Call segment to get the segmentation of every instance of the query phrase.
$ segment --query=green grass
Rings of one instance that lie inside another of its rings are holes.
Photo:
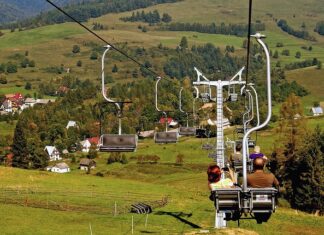
[[[12,33],[6,32],[4,36],[1,37],[0,44],[0,49],[9,48],[19,48],[30,45],[36,45],[40,43],[44,43],[50,41],[54,39],[62,39],[66,37],[78,34],[84,33],[84,30],[72,23],[66,23],[64,24],[54,25],[42,27],[24,31],[17,31]]]
[[[0,122],[0,138],[4,138],[6,135],[10,135],[13,136],[14,131],[16,122],[9,123],[5,122]]]
[[[89,224],[91,224],[94,234],[131,234],[131,219],[133,215],[135,223],[135,234],[147,233],[170,234],[186,234],[206,229],[212,234],[275,234],[293,234],[297,231],[301,234],[319,234],[323,227],[323,218],[309,215],[286,208],[280,207],[267,224],[257,225],[255,221],[241,221],[241,227],[237,230],[237,225],[231,222],[228,229],[219,231],[213,229],[214,212],[213,205],[208,198],[208,191],[206,183],[206,168],[211,161],[207,157],[207,152],[200,149],[201,140],[185,138],[175,145],[156,145],[146,140],[140,143],[138,152],[127,154],[128,158],[141,154],[155,153],[160,156],[161,160],[158,164],[148,164],[138,165],[134,159],[124,166],[118,163],[106,165],[107,154],[100,155],[97,161],[97,168],[88,174],[77,169],[77,163],[69,163],[72,169],[71,173],[61,175],[48,172],[16,169],[0,167],[1,187],[0,200],[0,213],[6,215],[0,222],[3,234],[89,234]],[[145,216],[127,213],[125,210],[132,202],[149,200],[159,200],[164,195],[169,195],[169,202],[167,206],[155,209],[153,213],[149,215],[147,227],[145,229]],[[69,205],[71,206],[65,211],[42,208],[35,208],[30,205],[35,200],[46,202],[51,205],[55,202],[60,205],[62,209]],[[183,166],[174,165],[176,153],[181,151],[185,156],[185,162]],[[4,203],[4,195],[8,200],[18,200],[21,205]],[[119,214],[114,217],[112,212],[116,201]],[[71,205],[86,206],[77,212]],[[104,178],[94,175],[98,172],[103,172]],[[192,228],[193,224],[201,228]]]

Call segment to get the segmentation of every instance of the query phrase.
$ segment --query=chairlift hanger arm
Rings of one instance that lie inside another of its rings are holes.
[[[121,112],[121,107],[119,103],[120,102],[117,102],[113,100],[108,97],[107,98],[105,87],[105,74],[104,70],[105,62],[105,57],[107,53],[111,48],[111,47],[112,46],[108,45],[104,47],[106,48],[102,56],[102,94],[105,100],[111,103],[113,103],[115,104],[118,111]]]
[[[257,42],[260,44],[264,51],[266,56],[267,73],[267,81],[266,85],[267,89],[267,96],[268,110],[267,116],[264,122],[258,126],[252,128],[248,131],[245,134],[243,138],[243,143],[247,143],[248,138],[251,133],[258,130],[262,129],[264,127],[270,122],[272,110],[272,106],[271,87],[271,75],[270,58],[269,51],[267,47],[263,41],[261,40],[266,37],[264,36],[259,33],[256,34],[251,36],[256,38]],[[243,187],[244,191],[247,191],[247,149],[246,144],[243,144]]]

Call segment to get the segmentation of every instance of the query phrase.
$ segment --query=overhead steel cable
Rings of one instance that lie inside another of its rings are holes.
[[[89,32],[99,39],[107,45],[108,45],[115,50],[141,67],[145,69],[151,73],[153,75],[157,77],[160,77],[160,75],[143,64],[127,54],[127,53],[121,50],[112,44],[110,43],[100,36],[86,26],[76,19],[61,8],[55,4],[51,1],[50,0],[46,0],[46,1],[62,13]]]
[[[247,43],[247,56],[246,60],[247,58],[246,65],[246,84],[248,84],[249,69],[250,59],[250,44],[251,28],[252,11],[252,0],[249,0],[249,11],[248,22],[248,26]]]

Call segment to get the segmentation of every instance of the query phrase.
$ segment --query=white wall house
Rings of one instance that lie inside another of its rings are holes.
[[[82,150],[82,152],[84,152],[88,153],[90,149],[91,145],[90,141],[87,139],[85,140],[84,140],[80,142]]]
[[[82,158],[81,160],[80,158],[80,170],[85,170],[87,171],[90,167],[90,169],[94,169],[96,166],[96,162],[94,160],[86,158]]]
[[[44,150],[48,154],[49,158],[49,161],[55,161],[63,159],[61,158],[60,155],[59,151],[56,148],[55,146],[46,146]]]
[[[14,112],[13,111],[12,101],[11,101],[8,99],[6,99],[1,106],[1,109],[8,113]]]
[[[313,115],[314,116],[318,116],[323,115],[323,111],[322,107],[312,107],[311,111]]]
[[[69,167],[66,163],[62,162],[60,163],[58,163],[52,167],[51,167],[50,171],[52,172],[59,173],[66,173],[70,172],[70,168]]]
[[[71,127],[77,127],[77,125],[75,121],[69,121],[66,127],[66,129],[69,129]]]

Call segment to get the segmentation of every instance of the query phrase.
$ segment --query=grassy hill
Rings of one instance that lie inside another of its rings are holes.
[[[84,47],[83,43],[91,41],[101,44],[98,40],[74,23],[66,23],[18,32],[12,32],[4,31],[5,35],[1,37],[0,44],[2,51],[0,58],[2,62],[11,61],[10,57],[16,53],[23,53],[28,50],[32,59],[36,61],[36,69],[22,69],[16,74],[8,74],[7,78],[9,82],[4,88],[18,90],[16,85],[24,79],[30,80],[37,85],[41,81],[56,77],[43,71],[44,67],[63,65],[72,69],[75,74],[83,79],[97,77],[99,73],[99,61],[88,60],[91,52],[89,47]],[[322,6],[311,0],[305,7],[303,1],[294,1],[295,10],[290,9],[289,4],[276,0],[270,4],[265,0],[255,2],[253,16],[253,21],[260,20],[266,24],[266,29],[265,33],[268,37],[266,41],[272,51],[278,50],[279,54],[284,49],[290,50],[290,56],[279,56],[278,60],[272,59],[274,65],[279,59],[283,65],[316,57],[324,62],[324,37],[313,32],[313,27],[320,19],[324,11]],[[89,21],[87,24],[90,28],[93,22],[98,22],[108,26],[110,29],[96,32],[111,43],[127,42],[129,46],[138,46],[147,48],[156,47],[159,43],[174,48],[178,45],[182,36],[187,36],[190,45],[199,44],[210,42],[224,49],[226,45],[233,45],[238,55],[245,55],[245,50],[241,48],[244,38],[224,35],[205,34],[193,32],[172,32],[156,30],[156,26],[148,26],[148,33],[143,33],[138,28],[139,24],[146,25],[138,22],[133,23],[120,21],[119,17],[129,16],[131,12],[116,14],[109,14]],[[235,0],[229,1],[218,1],[204,0],[200,1],[186,0],[176,3],[164,4],[147,8],[145,11],[159,10],[160,13],[169,13],[172,17],[174,22],[190,22],[211,23],[215,21],[218,25],[222,22],[229,23],[247,23],[247,2]],[[277,27],[274,19],[286,18],[289,24],[297,28],[304,22],[309,32],[316,37],[317,42],[306,41],[289,35]],[[72,55],[71,51],[74,44],[81,45],[82,54]],[[120,67],[137,68],[133,63],[126,64],[116,62]],[[160,60],[153,58],[153,65],[161,71]],[[80,70],[76,65],[77,60],[82,60],[84,66]],[[302,46],[313,47],[312,51],[300,49]],[[301,51],[301,58],[296,60],[295,55],[297,51]],[[276,48],[277,42],[282,42],[284,47]],[[302,14],[305,10],[309,14]],[[0,92],[5,93],[6,89]]]
[[[209,230],[210,234],[320,234],[323,229],[323,218],[302,213],[285,207],[283,201],[267,225],[258,225],[253,221],[242,221],[239,230],[235,223],[229,223],[229,229],[219,231],[213,230],[214,211],[212,203],[208,199],[208,191],[206,183],[206,167],[211,161],[207,156],[207,152],[201,150],[201,143],[207,140],[184,138],[176,145],[154,145],[152,140],[146,140],[140,143],[138,152],[126,154],[130,162],[125,165],[118,164],[106,165],[108,154],[101,154],[98,159],[98,167],[89,174],[79,171],[77,163],[66,160],[72,167],[72,173],[62,175],[41,171],[30,171],[0,167],[0,214],[5,215],[0,222],[1,234],[83,234],[90,233],[90,223],[94,234],[131,234],[131,214],[126,213],[131,203],[144,200],[157,201],[168,195],[168,202],[166,206],[155,209],[153,214],[149,215],[146,228],[144,215],[134,215],[135,233],[180,234],[194,234],[204,230]],[[61,66],[71,69],[71,74],[83,79],[97,80],[100,74],[100,60],[89,60],[92,49],[88,44],[92,43],[103,44],[74,23],[66,23],[22,31],[10,32],[6,30],[0,40],[0,63],[11,61],[18,64],[18,73],[4,74],[9,83],[0,85],[0,95],[8,93],[19,92],[33,95],[37,90],[39,84],[60,79],[67,73],[58,74],[49,72],[45,68]],[[272,51],[290,49],[290,56],[280,56],[278,60],[272,60],[273,65],[279,60],[284,64],[316,57],[324,62],[324,38],[313,32],[314,25],[324,17],[324,5],[315,0],[303,1],[299,0],[282,2],[278,0],[269,1],[259,0],[254,3],[253,21],[260,20],[266,24],[267,43]],[[247,52],[241,48],[244,38],[225,35],[206,34],[194,32],[173,32],[157,30],[159,27],[137,22],[133,23],[120,21],[120,17],[130,16],[132,12],[109,14],[89,21],[87,24],[90,28],[95,21],[108,26],[108,30],[96,31],[100,36],[115,44],[126,42],[129,47],[156,48],[159,43],[175,49],[183,36],[187,37],[190,45],[212,43],[223,49],[228,45],[234,45],[237,55],[243,55]],[[158,5],[143,10],[147,11],[158,10],[171,15],[174,22],[227,23],[246,23],[248,1],[230,0],[185,0],[177,3]],[[312,68],[287,71],[287,79],[303,85],[311,94],[303,98],[306,112],[314,101],[323,101],[323,70]],[[277,27],[275,19],[285,18],[292,27],[297,28],[304,22],[307,30],[316,37],[317,42],[306,41],[289,35]],[[111,71],[114,62],[118,65],[119,73],[112,75],[117,82],[125,82],[131,79],[125,75],[127,70],[137,68],[133,63],[116,57],[109,61],[107,71]],[[258,143],[267,155],[271,155],[276,129],[270,129],[259,134]],[[158,164],[137,164],[136,157],[141,154],[157,154],[161,159]],[[29,59],[35,60],[36,68],[20,68],[16,55],[24,55],[27,50]],[[152,58],[153,69],[163,72],[163,61],[167,59],[168,55]],[[14,125],[0,122],[0,138],[13,133]],[[323,126],[324,118],[308,119],[308,126],[313,128],[318,124]],[[184,166],[174,165],[178,153],[184,154]],[[72,54],[72,46],[78,44],[81,48],[81,53]],[[138,28],[139,24],[147,26],[148,32],[144,33]],[[32,89],[26,91],[24,87],[26,82],[32,82]],[[294,57],[297,51],[301,51],[302,57],[298,59]],[[312,51],[300,49],[302,46],[313,47]],[[113,216],[115,203],[117,202],[117,216]],[[285,47],[277,48],[277,42],[282,42]],[[78,60],[82,60],[82,67],[75,66]],[[227,135],[232,139],[232,130],[228,130]],[[139,58],[144,62],[145,58]]]
[[[106,165],[107,154],[102,154],[97,160],[98,167],[89,174],[77,169],[77,163],[70,163],[73,172],[62,175],[41,171],[30,171],[0,167],[0,174],[2,178],[0,200],[0,213],[6,215],[0,224],[3,229],[2,234],[22,233],[27,234],[82,234],[89,233],[89,224],[91,224],[94,234],[131,234],[131,219],[134,215],[135,234],[148,233],[171,234],[194,234],[202,230],[209,230],[211,234],[295,234],[298,230],[298,234],[319,234],[323,227],[323,218],[309,215],[280,206],[267,224],[257,225],[255,221],[241,221],[240,230],[235,223],[229,223],[229,229],[216,232],[213,228],[214,211],[212,203],[208,200],[208,191],[206,183],[206,167],[211,160],[206,157],[207,153],[200,148],[201,140],[196,139],[184,138],[178,144],[162,145],[156,145],[149,141],[140,142],[138,152],[126,154],[129,159],[135,159],[124,165],[117,163]],[[147,227],[145,227],[145,215],[135,215],[127,212],[131,203],[142,201],[157,201],[166,196],[169,198],[166,206],[156,208],[148,218]],[[135,158],[139,154],[155,153],[162,159],[156,164],[138,164]],[[174,165],[176,155],[181,152],[185,157],[183,166]],[[114,217],[114,206],[117,202],[117,215]],[[103,173],[103,177],[95,175],[99,172]],[[15,226],[18,220],[20,226]]]

